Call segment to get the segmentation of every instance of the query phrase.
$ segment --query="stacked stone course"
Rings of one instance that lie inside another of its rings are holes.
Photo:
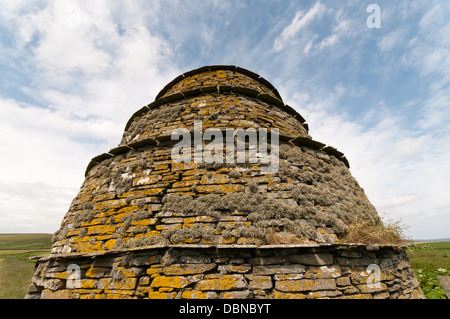
[[[57,258],[42,259],[35,273],[35,279],[29,291],[29,296],[38,295],[42,298],[95,298],[108,299],[121,298],[192,299],[229,298],[247,299],[252,298],[263,299],[305,299],[328,298],[376,299],[393,298],[421,298],[421,291],[405,253],[388,246],[371,246],[368,250],[366,245],[290,246],[219,246],[200,245],[196,248],[181,245],[177,246],[110,252],[106,254],[85,253],[76,257],[62,255]],[[82,268],[79,286],[71,290],[66,287],[69,274],[66,270],[74,261]],[[379,265],[379,281],[373,282],[369,265]]]
[[[128,121],[120,145],[94,158],[87,166],[84,183],[55,234],[51,254],[39,259],[27,297],[32,298],[416,298],[422,295],[402,247],[392,246],[372,247],[360,243],[344,244],[341,240],[355,216],[375,224],[382,223],[377,213],[348,169],[350,165],[342,152],[310,138],[304,118],[283,102],[278,92],[269,82],[253,72],[233,66],[210,66],[191,71],[179,76],[160,92],[154,102],[140,109]],[[279,129],[279,168],[271,174],[262,173],[262,163],[175,163],[170,154],[176,141],[171,141],[171,133],[179,127],[195,134],[195,120],[202,120],[202,129],[216,128],[225,133],[229,129]],[[373,292],[364,281],[371,276],[366,273],[368,265],[378,265],[381,270],[381,282]],[[70,285],[70,265],[80,266],[78,286]]]

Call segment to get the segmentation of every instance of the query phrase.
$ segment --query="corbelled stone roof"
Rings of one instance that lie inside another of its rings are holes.
[[[79,252],[86,253],[154,245],[203,244],[237,245],[242,244],[297,244],[338,243],[346,231],[348,223],[357,216],[375,223],[380,223],[377,213],[348,169],[349,164],[343,153],[311,138],[308,133],[308,126],[302,116],[293,108],[284,104],[277,90],[266,80],[253,72],[234,66],[207,66],[180,75],[164,87],[153,102],[137,111],[128,121],[121,141],[118,146],[92,159],[86,170],[85,181],[54,236],[53,253]],[[171,157],[171,151],[176,141],[171,141],[171,134],[176,129],[182,128],[194,133],[195,121],[201,120],[203,130],[216,128],[224,132],[228,129],[279,129],[279,167],[272,174],[262,173],[262,163],[175,163]]]

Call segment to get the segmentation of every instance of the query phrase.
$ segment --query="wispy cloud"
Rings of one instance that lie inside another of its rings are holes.
[[[403,43],[405,40],[407,32],[402,28],[397,29],[397,30],[390,32],[381,38],[377,43],[377,47],[380,51],[385,52],[390,50],[397,46],[398,47],[403,46]]]
[[[320,17],[324,13],[326,9],[325,5],[321,4],[320,2],[316,2],[313,7],[309,9],[306,13],[303,11],[298,11],[293,19],[289,25],[285,27],[279,36],[274,40],[273,49],[278,52],[284,49],[295,36],[304,28],[308,25],[315,19]]]
[[[0,162],[2,181],[0,186],[1,198],[0,202],[1,222],[0,232],[25,231],[25,220],[36,218],[35,231],[51,232],[55,230],[82,182],[85,168],[90,158],[117,145],[129,116],[143,105],[150,103],[165,84],[180,73],[174,64],[162,62],[172,57],[172,48],[162,36],[154,35],[141,23],[138,8],[129,8],[136,18],[119,27],[120,21],[116,19],[121,5],[97,2],[84,6],[83,2],[59,1],[29,7],[26,3],[2,8],[2,27],[8,31],[15,50],[2,51],[0,60],[14,68],[18,76],[27,78],[28,83],[19,89],[24,97],[29,96],[33,103],[0,96],[0,147],[11,155],[1,157]],[[36,187],[40,187],[40,194],[36,193]]]

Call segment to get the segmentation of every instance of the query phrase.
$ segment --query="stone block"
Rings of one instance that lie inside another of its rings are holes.
[[[253,267],[249,264],[236,265],[234,264],[231,264],[227,265],[221,265],[217,268],[219,272],[224,274],[229,273],[248,273],[252,268]]]
[[[98,283],[98,287],[99,289],[112,290],[132,290],[136,287],[137,279],[135,278],[122,278],[118,280],[114,280],[111,278],[101,278]]]
[[[148,294],[148,298],[151,299],[174,299],[177,294],[177,292],[149,292]]]
[[[450,277],[446,276],[438,276],[437,278],[440,282],[446,295],[449,300],[450,298]]]
[[[64,281],[59,279],[44,279],[40,278],[40,280],[35,280],[35,284],[36,282],[38,286],[41,286],[45,288],[46,289],[53,290],[57,290],[63,288],[65,285]]]
[[[253,265],[269,265],[285,263],[289,262],[289,257],[287,256],[270,256],[268,257],[264,257],[252,258],[248,261]]]
[[[200,256],[192,255],[193,256],[187,255],[189,256],[180,256],[179,260],[180,260],[181,263],[193,263],[191,264],[200,263],[209,263],[211,260],[211,258],[207,256],[199,255]]]
[[[250,290],[259,289],[272,289],[273,285],[271,276],[263,276],[249,275],[245,277],[250,281],[248,286]]]
[[[85,276],[89,278],[102,278],[110,274],[111,270],[111,268],[97,267],[96,268],[92,267],[86,271]]]
[[[252,291],[248,290],[245,290],[241,291],[229,291],[221,292],[219,296],[220,299],[247,299],[252,298],[253,294]]]
[[[60,290],[54,291],[47,289],[46,289],[42,291],[41,298],[44,299],[70,299],[76,297],[76,294],[68,290]]]
[[[304,278],[304,274],[275,274],[274,277],[275,280],[298,280]]]
[[[281,292],[275,289],[271,295],[271,298],[276,299],[306,299],[307,297],[305,294],[301,293],[291,293]]]
[[[162,287],[183,288],[190,284],[191,283],[186,277],[176,276],[157,276],[152,280],[151,287],[157,288]]]
[[[166,275],[187,275],[200,274],[211,270],[215,268],[217,264],[211,263],[207,264],[174,264],[167,266],[163,268],[163,273]]]
[[[373,299],[372,295],[368,294],[354,294],[352,295],[345,295],[338,298],[342,299]]]
[[[290,257],[290,261],[294,263],[297,263],[305,265],[313,265],[318,266],[331,265],[333,262],[333,256],[329,253],[314,253],[312,254],[311,254],[294,255]]]
[[[236,274],[234,275],[224,275],[219,278],[208,279],[202,280],[197,283],[196,289],[204,291],[212,290],[214,291],[218,291],[234,290],[247,288],[247,283],[243,275]]]
[[[334,298],[343,295],[343,293],[337,290],[332,290],[328,291],[324,290],[325,291],[319,291],[309,292],[307,295],[307,299],[325,299]]]
[[[305,272],[306,268],[305,266],[297,264],[292,264],[288,265],[273,265],[257,266],[253,266],[253,269],[252,274],[257,275],[263,275],[284,274],[301,274]]]
[[[192,290],[182,291],[181,298],[184,299],[215,299],[217,298],[219,294],[217,292],[211,291],[206,291]]]
[[[286,280],[276,281],[275,285],[275,289],[284,292],[295,292],[308,291],[329,290],[336,290],[336,284],[334,279],[320,279],[316,280],[308,279],[302,279],[300,280]]]
[[[364,294],[367,293],[372,293],[386,291],[387,289],[387,285],[381,282],[376,282],[374,283],[369,283],[357,285],[358,290],[362,293]]]
[[[351,285],[351,282],[349,277],[339,277],[341,278],[336,278],[336,282],[337,286],[347,286]]]
[[[341,276],[341,270],[339,266],[338,265],[334,265],[332,266],[311,267],[304,273],[304,278],[318,279],[331,278],[336,278]]]

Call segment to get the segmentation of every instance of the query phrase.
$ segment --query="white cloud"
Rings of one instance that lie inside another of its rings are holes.
[[[0,99],[0,148],[4,151],[0,161],[0,174],[3,178],[0,182],[0,232],[54,232],[59,226],[61,220],[82,183],[85,169],[90,158],[98,152],[95,144],[81,140],[95,138],[96,132],[101,132],[102,123],[88,123],[70,120],[51,110],[27,105],[18,105],[15,101]]]
[[[417,138],[408,137],[398,142],[391,147],[389,147],[391,150],[391,154],[397,157],[407,159],[416,157],[421,152],[426,148],[427,144],[431,141],[432,137],[429,135],[425,135]]]
[[[312,22],[314,19],[319,18],[325,12],[326,8],[324,5],[319,2],[316,2],[313,7],[306,12],[302,11],[298,11],[292,21],[288,26],[284,28],[280,35],[274,40],[273,49],[278,52],[284,49],[287,45],[300,31],[302,29]]]
[[[448,208],[448,198],[450,198],[450,152],[443,149],[444,145],[450,145],[450,137],[427,133],[417,136],[413,135],[418,133],[401,125],[402,117],[394,116],[392,111],[385,109],[374,127],[366,127],[361,123],[352,122],[334,108],[345,90],[336,88],[334,92],[325,96],[316,92],[296,92],[284,99],[291,106],[301,106],[298,110],[308,122],[311,136],[316,140],[335,147],[344,153],[350,163],[350,170],[380,214],[385,218],[398,220],[410,227],[408,235],[413,234],[417,238],[448,237],[448,227],[439,225],[432,234],[429,228],[423,227],[425,215],[430,228],[432,224],[431,220],[439,218],[444,225],[450,225],[450,212]]]
[[[126,122],[132,113],[151,102],[164,85],[180,73],[174,63],[166,63],[172,56],[171,46],[161,37],[151,33],[142,22],[145,15],[154,13],[141,13],[138,7],[131,6],[121,12],[121,5],[98,0],[85,6],[83,2],[59,1],[45,4],[40,7],[27,7],[25,2],[22,6],[6,8],[1,15],[8,20],[9,29],[16,51],[3,52],[2,59],[12,61],[20,74],[25,66],[27,74],[34,86],[24,86],[23,91],[38,102],[26,103],[0,97],[0,147],[5,153],[0,159],[0,174],[2,178],[0,185],[0,232],[55,232],[83,181],[85,169],[91,158],[117,145],[120,141]],[[128,21],[127,25],[119,29],[117,17],[120,13],[120,18]],[[133,19],[124,16],[125,12],[133,15]],[[161,64],[168,65],[161,69]]]
[[[408,43],[407,48],[401,60],[402,65],[408,67],[412,68],[418,72],[424,85],[427,85],[427,95],[423,100],[423,106],[421,109],[421,118],[418,123],[421,129],[441,131],[448,130],[450,121],[450,110],[449,106],[450,96],[449,92],[450,84],[450,43],[448,35],[450,31],[450,23],[446,18],[450,13],[450,6],[444,4],[439,2],[434,2],[430,5],[425,7],[425,12],[419,22],[417,32]]]
[[[321,50],[328,47],[332,46],[337,43],[338,39],[338,36],[335,34],[333,34],[323,39],[319,45],[319,47]]]
[[[380,51],[385,52],[391,50],[395,47],[397,46],[397,47],[401,45],[405,39],[406,33],[404,29],[402,28],[397,29],[397,30],[390,32],[384,36],[378,41],[377,42],[377,46]]]

